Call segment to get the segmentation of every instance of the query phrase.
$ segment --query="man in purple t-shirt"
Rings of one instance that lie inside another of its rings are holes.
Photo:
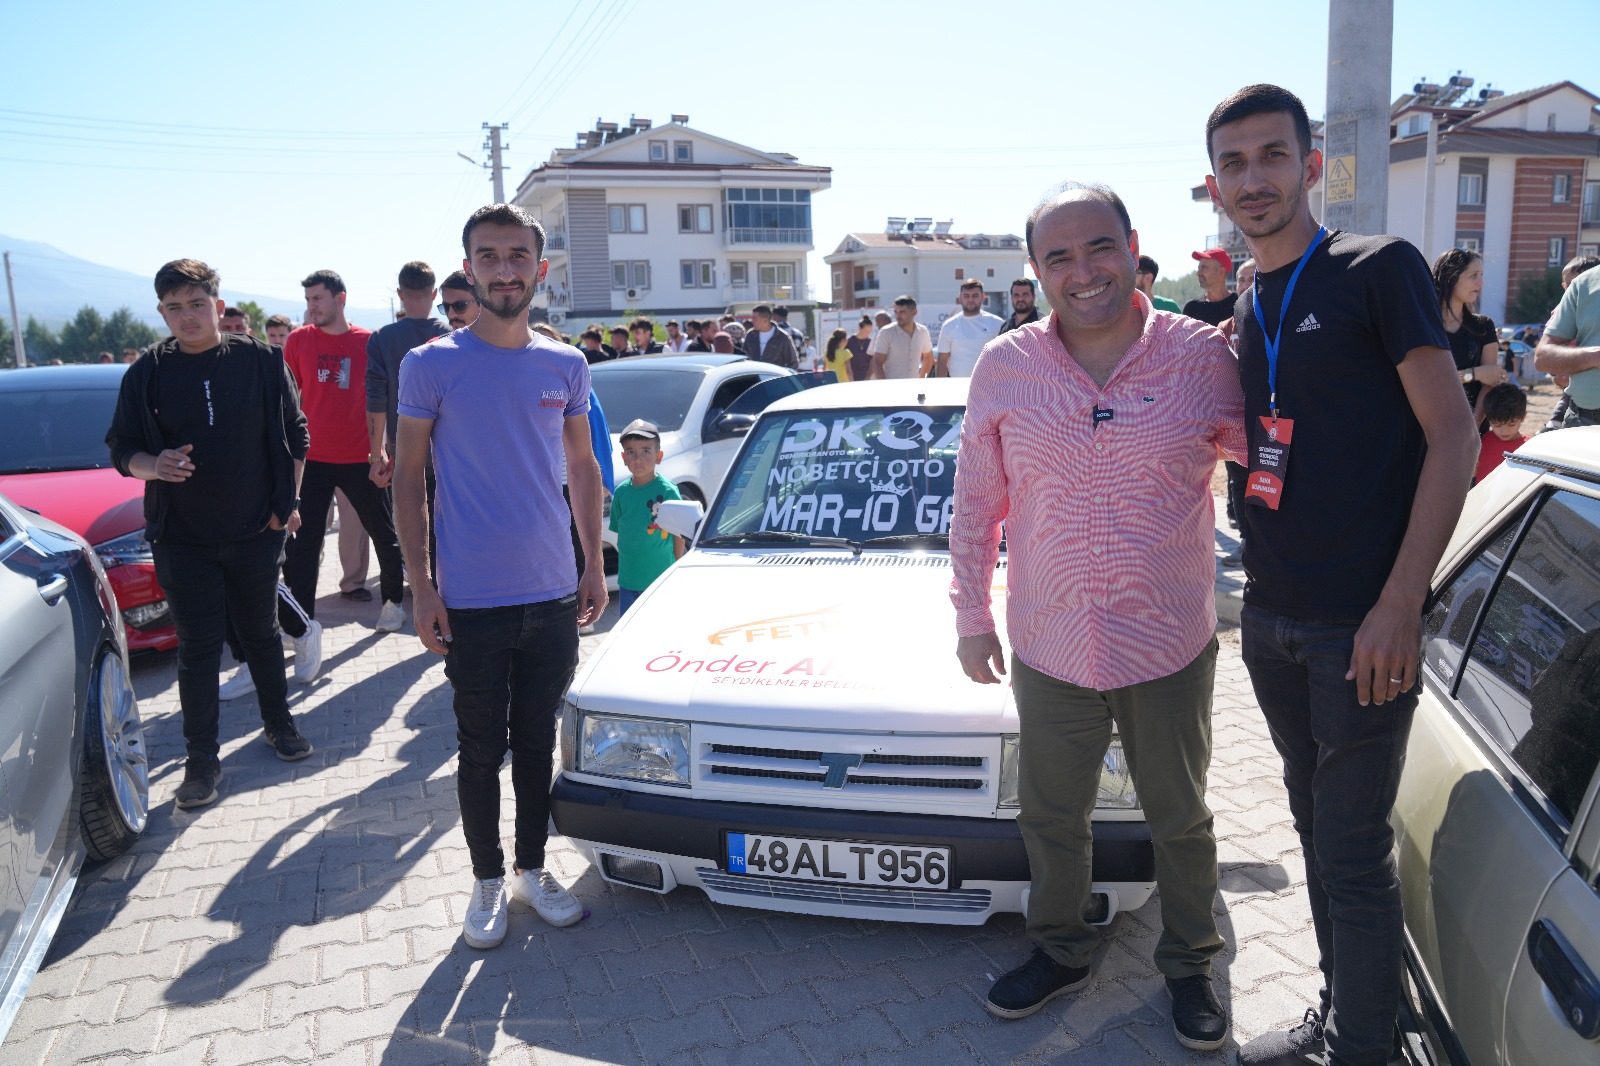
[[[587,424],[591,378],[579,351],[533,333],[526,316],[533,292],[547,271],[540,223],[520,208],[499,203],[474,212],[463,233],[467,272],[482,312],[471,326],[410,352],[401,364],[394,494],[398,531],[410,574],[427,574],[427,530],[430,517],[436,521],[437,573],[413,584],[413,618],[426,648],[444,656],[458,723],[458,798],[475,881],[462,935],[473,948],[495,947],[505,938],[507,893],[556,926],[580,921],[584,910],[544,866],[555,713],[577,664],[578,627],[596,620],[608,602],[601,556],[601,479]],[[507,885],[499,829],[499,770],[509,749],[516,800],[515,862]],[[424,506],[424,466],[431,451],[436,478],[434,515]],[[587,566],[580,577],[570,547],[569,522],[575,522]],[[570,512],[562,494],[562,462],[571,497]]]

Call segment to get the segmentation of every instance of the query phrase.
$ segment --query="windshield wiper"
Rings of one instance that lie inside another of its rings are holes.
[[[774,541],[803,543],[809,546],[846,548],[859,552],[861,546],[846,538],[813,536],[805,534],[778,530],[757,530],[744,533],[723,535],[706,539],[699,542],[697,546],[703,547],[725,545],[749,542]]]
[[[913,545],[917,544],[936,547],[948,547],[949,541],[948,534],[936,533],[911,533],[870,538],[862,542],[862,547],[880,547]]]

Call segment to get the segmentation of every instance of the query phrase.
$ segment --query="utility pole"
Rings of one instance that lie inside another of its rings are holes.
[[[10,310],[15,358],[15,367],[20,368],[26,366],[26,355],[22,332],[19,324],[9,254],[7,250],[3,255],[4,267]]]
[[[1393,33],[1393,0],[1330,0],[1325,135],[1324,220],[1330,227],[1362,234],[1380,234],[1386,232],[1389,155],[1389,102]]]
[[[501,133],[508,129],[508,124],[502,123],[497,126],[486,123],[482,123],[482,128],[488,131],[488,138],[482,147],[490,152],[490,167],[494,198],[493,202],[497,204],[505,202],[503,176],[502,152],[510,148],[509,144],[501,145]]]

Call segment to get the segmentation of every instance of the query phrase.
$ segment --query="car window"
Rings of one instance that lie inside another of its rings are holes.
[[[0,474],[10,474],[110,467],[111,463],[105,438],[113,417],[118,389],[55,389],[48,390],[0,392]]]
[[[1460,703],[1504,749],[1569,827],[1600,758],[1600,501],[1569,492],[1555,492],[1543,503],[1490,599],[1457,689]]]
[[[676,431],[682,427],[703,379],[703,371],[697,368],[670,369],[614,368],[594,368],[591,377],[592,388],[599,397],[609,426],[616,432],[635,419],[645,419],[654,423],[661,431]]]
[[[770,532],[862,540],[886,536],[948,533],[956,454],[964,408],[889,408],[785,413],[760,420],[706,525],[706,538]]]
[[[767,378],[757,387],[748,388],[728,406],[727,413],[757,415],[778,399],[807,389],[837,382],[837,377],[832,371],[774,375]]]
[[[1525,514],[1519,514],[1502,532],[1484,545],[1461,572],[1438,597],[1424,619],[1423,661],[1425,666],[1443,681],[1446,688],[1451,688],[1462,661],[1462,654],[1494,580],[1508,554]]]

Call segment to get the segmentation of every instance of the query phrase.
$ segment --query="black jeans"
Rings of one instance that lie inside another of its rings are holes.
[[[557,707],[576,669],[578,648],[576,595],[556,600],[501,607],[447,610],[452,638],[444,665],[454,691],[454,708],[458,725],[458,794],[463,828],[476,880],[504,876],[504,858],[499,832],[500,770],[508,748],[512,755],[512,781],[516,799],[515,865],[524,870],[544,867]]]
[[[1417,696],[1416,689],[1382,705],[1359,706],[1354,681],[1345,681],[1358,625],[1304,621],[1246,605],[1241,616],[1242,656],[1284,768],[1284,779],[1307,870],[1307,894],[1320,952],[1327,1045],[1332,1062],[1350,1066],[1387,1063],[1399,1001],[1403,943],[1402,906],[1389,814],[1394,803]]]
[[[277,586],[286,533],[266,530],[246,539],[215,544],[198,544],[157,541],[152,547],[157,577],[169,600],[179,640],[177,670],[181,711],[189,759],[216,760],[218,754],[219,672],[225,629],[232,622],[258,693],[262,721],[271,728],[289,722],[285,667],[276,615]]]
[[[317,580],[328,513],[335,487],[344,491],[372,542],[380,567],[380,585],[383,602],[401,602],[404,591],[403,565],[388,495],[368,478],[369,467],[366,463],[340,464],[306,461],[301,486],[301,526],[289,545],[286,575],[291,592],[308,615],[314,619]]]

